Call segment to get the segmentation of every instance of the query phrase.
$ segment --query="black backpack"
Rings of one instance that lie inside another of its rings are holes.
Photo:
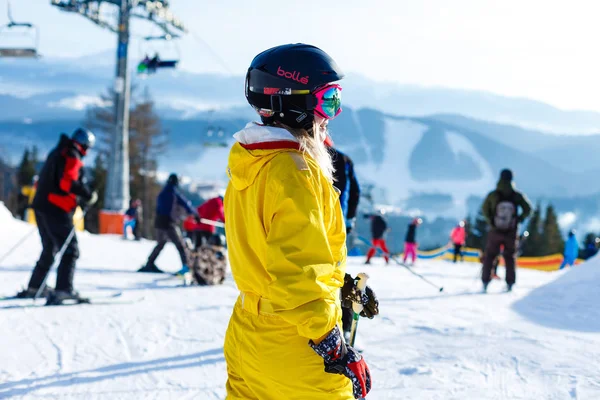
[[[517,205],[515,193],[513,192],[507,196],[496,190],[496,192],[498,199],[494,213],[493,223],[495,228],[500,231],[509,231],[517,228]]]

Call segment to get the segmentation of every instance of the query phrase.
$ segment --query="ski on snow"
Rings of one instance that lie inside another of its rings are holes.
[[[134,304],[143,301],[146,296],[142,296],[131,299],[125,299],[121,298],[123,292],[122,291],[106,296],[94,296],[77,299],[72,299],[64,300],[63,304],[51,305],[45,305],[45,299],[38,299],[38,302],[30,302],[34,299],[19,299],[15,297],[5,297],[0,299],[5,300],[21,300],[25,301],[29,300],[29,302],[22,304],[15,304],[11,301],[9,306],[0,306],[0,309],[25,308],[40,307],[55,307],[81,305],[100,305],[123,304]]]

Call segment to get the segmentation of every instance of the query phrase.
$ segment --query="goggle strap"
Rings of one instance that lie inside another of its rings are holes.
[[[248,91],[248,98],[255,107],[271,110],[275,112],[280,112],[285,108],[284,105],[292,105],[296,107],[300,107],[307,111],[313,111],[317,104],[317,100],[315,96],[297,95],[267,95],[250,91]]]

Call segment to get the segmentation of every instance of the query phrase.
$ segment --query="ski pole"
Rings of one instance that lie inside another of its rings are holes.
[[[360,314],[363,309],[363,305],[358,302],[353,302],[352,306],[353,314],[353,318],[351,327],[350,338],[350,346],[354,346],[357,331],[357,327]],[[365,290],[369,276],[365,273],[359,273],[355,279],[357,289],[360,289],[361,293]]]
[[[430,285],[437,288],[439,292],[443,292],[443,287],[440,287],[433,283],[423,276],[415,272],[410,268],[404,264],[402,263],[394,257],[391,257],[397,264],[405,268],[410,272],[418,277]]]
[[[1,257],[0,258],[0,264],[14,251],[24,243],[36,230],[37,229],[33,228],[18,241],[12,248]]]
[[[225,227],[225,224],[221,222],[203,218],[199,218],[200,222],[205,224],[223,228]]]
[[[76,228],[74,224],[68,236],[59,251],[56,255],[53,263],[44,278],[33,299],[35,303],[45,287],[47,279],[53,269],[54,265],[60,262],[68,245],[69,245],[72,239],[75,234]],[[86,214],[88,210],[86,208],[81,215],[80,220],[84,219]]]

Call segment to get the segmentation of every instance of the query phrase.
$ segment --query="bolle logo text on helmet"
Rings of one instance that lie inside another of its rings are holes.
[[[303,84],[308,84],[309,80],[309,76],[300,77],[300,72],[296,71],[291,72],[287,72],[280,67],[282,66],[279,66],[277,70],[277,75],[280,76],[299,82]]]

